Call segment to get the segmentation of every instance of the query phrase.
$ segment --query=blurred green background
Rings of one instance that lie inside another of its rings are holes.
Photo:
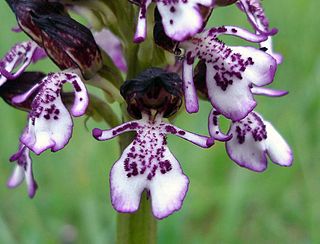
[[[267,171],[259,174],[239,167],[227,157],[223,143],[218,143],[210,150],[203,150],[178,138],[169,137],[170,149],[174,152],[191,182],[182,210],[159,222],[158,241],[164,243],[320,243],[320,145],[319,134],[320,125],[319,100],[320,82],[320,34],[319,30],[320,18],[318,13],[320,5],[318,0],[283,0],[281,1],[262,1],[273,26],[279,28],[279,34],[274,38],[275,50],[284,54],[284,62],[280,66],[272,87],[289,90],[289,95],[282,98],[258,98],[260,103],[257,110],[278,129],[291,145],[295,155],[294,165],[290,168],[283,168],[270,163]],[[76,118],[73,138],[65,149],[56,153],[46,152],[39,157],[33,156],[35,176],[40,187],[34,200],[28,199],[25,184],[14,190],[7,189],[6,182],[14,166],[8,162],[9,156],[17,149],[19,135],[26,124],[26,113],[12,109],[1,101],[0,172],[0,243],[114,243],[116,214],[111,205],[109,196],[108,173],[112,164],[118,157],[119,151],[116,139],[109,142],[99,142],[93,139],[90,132],[84,128],[84,118]],[[14,43],[28,38],[23,34],[11,33],[10,28],[16,25],[15,20],[5,2],[0,2],[0,53],[1,57]],[[208,103],[201,103],[200,113],[193,115],[182,114],[177,120],[176,125],[200,133],[207,133],[207,117],[210,107]],[[234,6],[216,10],[212,16],[211,25],[230,24],[248,27],[245,16]],[[57,69],[48,61],[43,61],[29,69],[51,71]],[[89,120],[88,128],[98,127],[105,128],[105,125]]]

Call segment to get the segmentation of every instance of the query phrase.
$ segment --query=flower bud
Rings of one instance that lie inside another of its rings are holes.
[[[141,112],[151,113],[151,110],[155,110],[159,113],[163,113],[163,117],[169,117],[178,111],[182,103],[182,82],[179,76],[175,73],[168,73],[161,69],[157,68],[150,68],[140,73],[136,78],[126,81],[121,88],[121,94],[126,101],[128,106],[127,109],[131,116],[138,119],[142,117]]]

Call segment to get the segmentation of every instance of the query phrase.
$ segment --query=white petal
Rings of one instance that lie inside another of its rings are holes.
[[[232,139],[226,142],[226,146],[227,152],[231,159],[241,166],[259,172],[264,171],[267,167],[266,147],[265,142],[265,128],[262,119],[258,115],[254,113],[250,113],[245,119],[239,122],[234,122],[230,129],[229,134],[233,134]]]
[[[32,161],[30,155],[30,150],[23,145],[20,145],[19,150],[19,151],[10,158],[10,161],[16,161],[16,166],[12,175],[8,181],[7,184],[8,187],[12,188],[16,187],[21,184],[25,178],[26,182],[28,190],[28,194],[31,199],[35,196],[36,191],[38,187],[33,175],[32,168]]]
[[[277,62],[273,57],[266,53],[258,49],[251,47],[243,47],[237,46],[239,47],[231,47],[235,53],[240,53],[243,58],[247,58],[251,57],[253,61],[253,65],[247,66],[245,72],[242,74],[244,79],[246,79],[252,83],[258,86],[263,86],[268,84],[272,82],[274,78],[277,67]]]
[[[23,181],[25,177],[25,173],[23,167],[16,165],[14,170],[12,174],[7,183],[7,186],[10,188],[14,188],[20,185]]]
[[[267,40],[267,36],[261,35],[256,34],[239,27],[233,26],[223,26],[221,27],[214,28],[216,27],[214,27],[209,30],[210,33],[211,31],[211,35],[215,35],[217,37],[221,35],[232,35],[241,38],[250,42],[261,42]]]
[[[128,153],[130,153],[130,149],[133,145],[133,142],[123,151],[122,155],[118,161],[114,164],[111,170],[110,177],[110,186],[111,190],[110,192],[113,206],[117,211],[122,212],[133,212],[138,210],[140,202],[141,195],[144,189],[146,188],[147,184],[146,176],[143,174],[139,174],[135,176],[129,177],[127,176],[128,172],[126,171],[124,167]]]
[[[267,50],[266,53],[270,54],[277,62],[277,64],[281,64],[283,60],[283,58],[281,54],[277,53],[276,54],[273,50],[273,46],[272,37],[267,37],[269,38],[265,41],[260,43],[260,47],[264,47],[268,49]]]
[[[68,82],[72,84],[74,89],[75,96],[74,103],[71,109],[72,115],[76,117],[85,114],[87,108],[89,103],[89,99],[86,87],[85,86],[80,77],[74,73],[64,73],[65,76]]]
[[[175,135],[184,139],[198,146],[205,148],[211,147],[214,143],[214,139],[209,137],[200,135],[195,133],[184,130],[178,127],[174,126],[170,124],[164,124],[165,132],[169,134]]]
[[[136,30],[134,37],[134,42],[139,43],[145,40],[145,39],[147,35],[147,9],[151,2],[151,0],[147,0],[145,1],[141,1],[142,3],[139,10],[138,20]]]
[[[188,113],[194,113],[198,112],[199,108],[198,98],[197,95],[193,80],[193,67],[191,63],[190,65],[188,58],[186,58],[183,63],[183,85],[186,109]]]
[[[112,204],[117,211],[124,212],[135,212],[139,207],[141,195],[144,190],[149,190],[151,197],[154,216],[158,218],[163,218],[169,215],[173,212],[181,208],[182,203],[188,187],[188,179],[183,173],[178,162],[170,152],[166,145],[165,130],[165,124],[161,122],[161,117],[155,121],[149,121],[144,116],[140,123],[141,126],[137,129],[137,134],[133,142],[126,148],[118,161],[114,165],[111,170],[110,179]]]
[[[0,60],[0,86],[7,81],[7,77],[9,79],[14,79],[16,78],[28,67],[32,60],[32,58],[34,54],[38,47],[38,46],[35,42],[31,41],[27,41],[15,45],[5,56],[5,57]],[[14,74],[10,73],[16,68],[17,68],[17,70]]]
[[[166,34],[171,38],[177,41],[183,41],[192,36],[200,31],[203,26],[203,19],[202,17],[198,3],[208,7],[212,6],[213,1],[207,0],[199,0],[177,1],[168,3],[168,1],[160,0],[157,4],[158,9],[162,17],[162,21]]]
[[[217,78],[215,78],[218,73],[211,65],[207,65],[207,70],[206,79],[208,91],[209,98],[211,102],[215,109],[226,117],[231,119],[235,121],[239,120],[245,117],[248,113],[252,111],[256,105],[256,103],[250,90],[249,85],[247,81],[243,79],[239,79],[235,77],[231,78],[232,84],[229,84],[225,90],[220,86],[222,85],[217,85]]]
[[[288,91],[281,90],[277,90],[269,88],[261,87],[252,87],[251,91],[252,91],[253,94],[258,95],[263,95],[273,97],[280,97],[288,94]]]
[[[32,167],[32,161],[29,154],[29,150],[27,147],[25,150],[25,155],[27,158],[25,173],[25,178],[28,190],[28,194],[30,198],[33,198],[35,195],[36,191],[38,187],[36,182],[34,179]]]
[[[171,214],[175,211],[179,210],[182,206],[183,201],[188,190],[189,181],[186,175],[182,171],[181,167],[179,163],[171,153],[168,148],[164,153],[164,158],[170,161],[172,169],[164,174],[159,173],[155,175],[150,184],[150,188],[152,203],[152,209],[154,216],[160,219],[164,218]]]
[[[291,150],[289,146],[283,138],[269,122],[265,122],[266,126],[267,133],[268,139],[267,137],[266,144],[267,152],[270,158],[273,162],[282,166],[290,166],[292,163],[293,159],[293,155]]]
[[[118,126],[108,130],[102,130],[97,128],[93,129],[92,134],[97,140],[108,140],[113,138],[121,134],[126,132],[138,130],[142,125],[139,121],[131,121],[122,124]]]
[[[54,111],[55,111],[59,111],[59,114],[55,115],[55,112],[53,114],[49,114],[45,112],[41,113],[38,118],[34,115],[30,115],[29,122],[27,127],[19,140],[23,143],[35,153],[40,154],[47,149],[51,148],[52,151],[57,151],[63,148],[68,142],[71,137],[72,132],[73,124],[70,114],[64,106],[61,100],[61,97],[57,97],[53,103],[46,104],[42,106],[44,110],[47,109],[51,109],[51,105],[55,104]]]

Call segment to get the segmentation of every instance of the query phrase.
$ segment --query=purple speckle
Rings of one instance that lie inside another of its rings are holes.
[[[177,132],[177,130],[172,126],[169,125],[165,126],[165,128],[166,132],[174,134],[178,133]]]

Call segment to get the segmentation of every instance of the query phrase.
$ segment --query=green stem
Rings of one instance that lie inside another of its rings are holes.
[[[137,212],[130,214],[122,213],[118,213],[117,218],[117,236],[116,238],[117,244],[152,244],[156,243],[156,235],[157,231],[156,220],[152,214],[151,204],[151,200],[147,196],[146,192],[144,192],[141,197],[141,200],[139,209]],[[134,137],[134,133],[126,133],[122,135],[121,134],[119,144],[122,151],[131,143]],[[124,116],[124,121],[128,121],[127,116]],[[123,114],[126,114],[125,108],[123,108]],[[125,107],[125,105],[122,106]]]
[[[156,243],[156,221],[151,212],[151,208],[150,199],[147,199],[146,193],[144,192],[141,198],[140,207],[138,211],[134,213],[130,214],[119,213],[117,216],[117,244],[152,244]]]

